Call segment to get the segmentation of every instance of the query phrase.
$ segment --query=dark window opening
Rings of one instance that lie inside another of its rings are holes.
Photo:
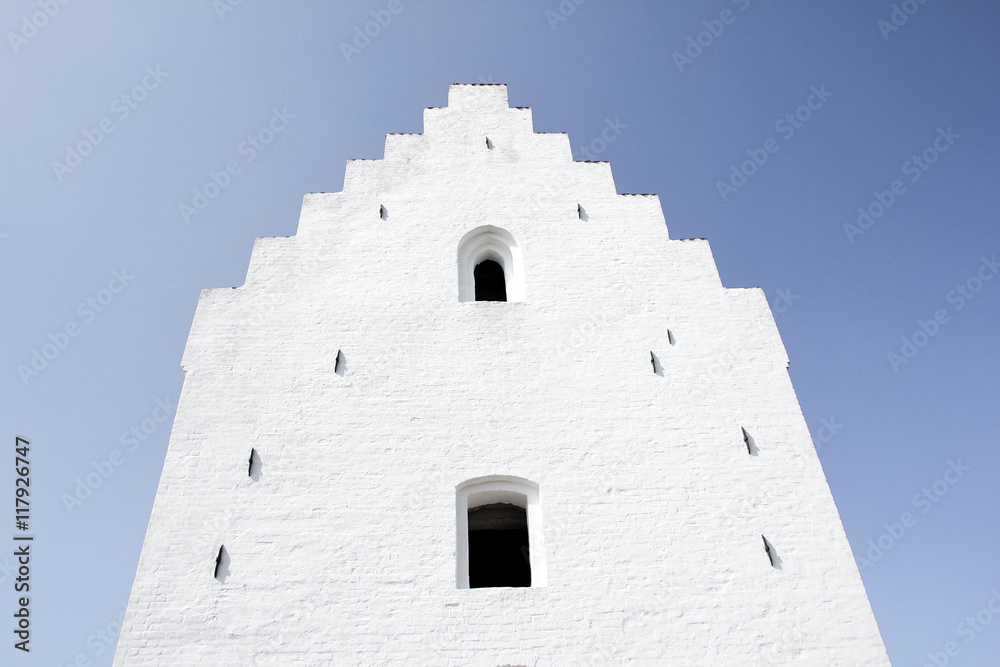
[[[475,301],[507,301],[505,279],[503,267],[494,260],[485,260],[476,266],[474,270],[475,290]]]
[[[469,575],[469,588],[498,587],[530,587],[531,581],[527,517],[525,508],[505,503],[497,503],[468,509]]]

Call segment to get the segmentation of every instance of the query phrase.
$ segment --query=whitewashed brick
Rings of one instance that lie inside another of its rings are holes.
[[[387,135],[384,160],[349,161],[343,192],[306,194],[297,236],[257,240],[243,287],[203,291],[183,359],[185,382],[115,661],[117,667],[177,665],[799,665],[848,666],[889,664],[864,588],[786,370],[788,359],[760,289],[725,289],[705,240],[670,240],[657,197],[618,195],[607,163],[574,162],[566,134],[533,134],[530,109],[508,109],[505,86],[455,85],[449,91],[449,107],[425,110],[423,135]],[[456,587],[456,486],[487,474],[518,476],[539,485],[547,579],[545,587],[471,590]],[[522,251],[525,299],[518,303],[459,302],[457,248],[465,233],[485,224],[511,233]],[[221,543],[232,558],[224,584],[212,576]],[[251,447],[261,456],[259,481],[246,474]],[[773,545],[782,569],[770,565],[761,536]],[[749,456],[740,428],[750,432],[759,451]],[[346,373],[333,372],[338,350],[344,354]],[[650,351],[661,361],[663,377],[653,374]]]

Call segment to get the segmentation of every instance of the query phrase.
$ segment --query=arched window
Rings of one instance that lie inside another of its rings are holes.
[[[518,587],[544,587],[546,580],[538,486],[521,478],[504,476],[490,476],[467,481],[457,487],[457,588]]]
[[[505,277],[502,265],[491,259],[485,259],[474,268],[475,292],[475,301],[507,301]]]
[[[458,284],[460,301],[524,301],[523,269],[520,249],[509,232],[493,226],[487,225],[476,228],[465,235],[459,244],[458,255]]]

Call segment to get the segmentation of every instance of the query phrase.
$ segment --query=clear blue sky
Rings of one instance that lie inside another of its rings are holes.
[[[672,238],[708,237],[725,286],[763,286],[791,359],[790,371],[894,665],[923,665],[953,642],[949,665],[996,665],[1000,651],[1000,606],[998,328],[1000,321],[998,143],[1000,4],[928,0],[893,2],[807,3],[719,0],[700,2],[608,2],[559,0],[474,2],[403,0],[392,15],[389,3],[191,0],[173,2],[9,0],[0,6],[0,185],[5,212],[0,218],[0,372],[0,438],[12,451],[16,434],[31,441],[31,654],[13,649],[13,559],[0,556],[0,609],[6,621],[0,664],[110,665],[113,650],[99,633],[115,623],[129,594],[183,378],[179,364],[200,289],[243,284],[254,237],[294,234],[304,192],[341,190],[346,159],[381,157],[386,132],[421,132],[423,107],[444,105],[451,82],[507,82],[512,106],[532,106],[536,131],[568,131],[576,157],[610,160],[619,192],[658,192]],[[11,450],[2,483],[13,537],[14,472]],[[344,48],[374,17],[392,18],[355,51]],[[273,121],[275,110],[284,115],[268,144],[243,144]],[[78,504],[66,505],[88,477],[100,485]],[[212,187],[210,172],[222,172],[231,160],[239,171]]]

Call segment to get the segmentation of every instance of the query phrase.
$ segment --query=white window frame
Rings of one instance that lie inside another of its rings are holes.
[[[457,561],[456,565],[457,589],[469,589],[469,567],[468,512],[470,508],[497,503],[508,503],[525,509],[528,523],[529,561],[531,572],[531,588],[542,587],[547,584],[541,508],[538,485],[525,479],[511,476],[488,476],[468,480],[456,486]]]
[[[504,272],[507,302],[519,302],[525,300],[523,269],[521,251],[512,235],[505,230],[491,225],[485,225],[468,232],[460,242],[458,252],[458,278],[459,302],[475,301],[475,266],[486,260],[492,260],[500,264]]]

